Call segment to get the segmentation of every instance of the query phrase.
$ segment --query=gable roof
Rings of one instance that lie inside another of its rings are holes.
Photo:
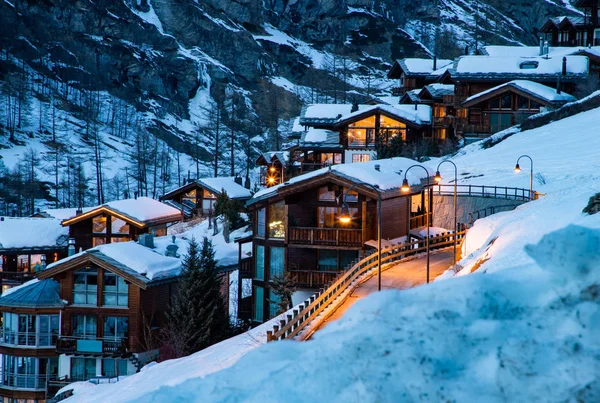
[[[196,180],[199,184],[210,191],[215,194],[220,194],[224,190],[231,199],[246,199],[252,196],[250,190],[235,182],[235,177],[212,177],[210,178],[203,178]]]
[[[245,205],[249,206],[267,199],[282,197],[287,194],[293,193],[308,184],[315,186],[320,183],[335,182],[344,185],[366,183],[378,187],[382,192],[382,198],[390,198],[403,195],[400,190],[406,169],[415,164],[413,160],[400,157],[388,159],[377,160],[362,163],[340,164],[321,169],[292,178],[286,182],[257,192]],[[411,184],[421,184],[420,171],[411,170],[407,178]],[[357,190],[374,198],[378,197],[373,189],[367,186],[357,186]],[[374,169],[377,164],[380,170]]]
[[[422,90],[423,89],[413,89],[415,90],[406,91],[400,100],[400,104],[410,104],[421,103],[421,99],[420,99],[419,95]]]
[[[263,153],[258,157],[256,161],[257,165],[270,165],[277,162],[283,166],[289,161],[289,151],[269,151]]]
[[[68,228],[61,227],[61,221],[57,219],[48,218],[1,217],[0,222],[0,252],[21,251],[29,250],[44,251],[53,251],[61,249],[66,249],[68,245],[68,237],[69,233]]]
[[[475,80],[505,79],[510,80],[520,79],[531,80],[550,80],[555,81],[560,75],[563,80],[579,79],[587,77],[589,69],[589,59],[584,56],[563,56],[567,58],[566,75],[562,75],[563,57],[553,56],[548,57],[490,56],[462,56],[457,61],[452,71],[452,78],[460,80],[468,79]],[[521,68],[525,64],[533,64],[538,67],[529,69]]]
[[[426,58],[405,58],[403,59],[397,59],[392,66],[388,73],[387,77],[391,79],[400,77],[403,73],[408,77],[423,77],[441,75],[444,71],[444,69],[450,66],[453,61],[448,59],[437,59],[435,71],[434,68],[434,60]]]
[[[451,84],[443,84],[435,83],[433,84],[428,84],[419,92],[418,97],[421,101],[427,97],[433,100],[442,100],[444,95],[454,95],[455,86]]]
[[[94,208],[84,213],[67,219],[62,221],[62,226],[68,226],[103,213],[108,213],[116,216],[140,228],[148,226],[177,221],[181,219],[181,211],[174,208],[159,201],[146,197],[139,197],[134,199],[128,199],[113,201],[104,204]]]
[[[41,281],[36,278],[14,289],[7,290],[0,298],[0,307],[11,308],[61,308],[65,305],[59,294],[60,286],[58,282],[52,279],[46,279]]]
[[[568,102],[575,101],[575,97],[564,92],[559,93],[553,88],[535,82],[524,80],[514,80],[500,85],[474,95],[466,99],[461,105],[468,107],[494,97],[499,94],[507,91],[511,91],[532,99],[546,106],[557,106]]]
[[[415,105],[417,106],[403,104],[391,105],[380,104],[378,105],[373,105],[363,108],[359,108],[359,110],[340,117],[335,123],[334,127],[340,127],[374,114],[378,112],[392,118],[413,126],[419,126],[431,122],[431,107],[426,105]]]
[[[181,258],[164,256],[165,247],[172,242],[172,237],[154,237],[155,248],[151,249],[134,241],[114,243],[103,245],[84,251],[51,264],[43,271],[38,274],[39,279],[51,278],[57,274],[80,266],[87,263],[91,263],[117,274],[143,289],[158,281],[175,277],[180,274],[182,265]],[[179,252],[185,253],[187,242],[176,238],[176,243]]]

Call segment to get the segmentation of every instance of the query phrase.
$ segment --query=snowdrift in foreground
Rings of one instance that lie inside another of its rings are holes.
[[[153,384],[137,383],[132,394],[111,395],[110,401],[160,402],[169,401],[202,402],[229,402],[334,401],[357,402],[408,401],[600,401],[600,340],[597,336],[600,325],[600,231],[577,226],[570,226],[545,236],[537,245],[528,245],[526,251],[536,263],[520,269],[508,269],[489,274],[476,274],[405,291],[386,291],[360,301],[340,320],[331,324],[308,343],[278,342],[250,351],[233,366],[201,379],[192,379],[175,386],[165,385],[152,392]]]

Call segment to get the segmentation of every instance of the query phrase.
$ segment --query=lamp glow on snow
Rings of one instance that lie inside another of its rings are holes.
[[[339,217],[339,219],[342,224],[346,224],[350,223],[352,219],[350,215],[349,208],[348,204],[344,202],[341,207],[341,213]]]
[[[401,188],[401,191],[405,193],[409,192],[410,191],[410,187],[406,178],[403,181]]]
[[[442,180],[442,179],[441,175],[439,171],[436,171],[435,178],[434,176],[434,181],[439,184]]]

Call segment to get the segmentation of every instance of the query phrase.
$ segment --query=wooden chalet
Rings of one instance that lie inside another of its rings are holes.
[[[398,85],[392,89],[392,96],[402,96],[408,91],[423,88],[425,85],[438,82],[439,78],[452,64],[452,60],[438,59],[434,57],[433,59],[410,58],[400,59],[396,60],[393,64],[387,75],[388,79],[398,80]]]
[[[75,250],[86,250],[100,245],[135,240],[142,234],[152,233],[157,236],[163,236],[167,234],[167,228],[170,224],[183,220],[181,211],[173,207],[147,197],[139,197],[137,198],[113,201],[90,209],[84,212],[80,210],[75,216],[62,220],[62,226],[69,228],[69,237],[73,239]]]
[[[166,204],[181,211],[187,219],[196,216],[203,216],[211,214],[214,209],[218,195],[225,191],[230,198],[244,202],[251,197],[251,193],[247,187],[242,186],[242,177],[218,177],[216,178],[201,178],[188,183],[160,197],[161,201]]]
[[[426,85],[424,88],[406,92],[402,97],[399,102],[403,104],[410,104],[415,105],[422,104],[431,106],[432,110],[432,119],[430,136],[439,141],[445,140],[454,136],[455,122],[457,110],[454,106],[454,93],[455,89],[453,84],[447,84],[435,83]]]
[[[49,218],[26,218],[0,217],[0,281],[3,291],[12,286],[20,284],[24,281],[32,279],[36,272],[44,269],[46,265],[54,262],[66,256],[67,252],[69,233],[68,229],[61,226],[61,220]]]
[[[468,127],[466,131],[477,133],[492,134],[518,124],[531,115],[548,110],[556,109],[568,102],[575,101],[575,97],[558,90],[535,82],[523,80],[516,80],[492,88],[488,90],[474,95],[465,100],[462,105],[468,112]]]
[[[60,330],[60,312],[64,305],[59,293],[59,284],[51,279],[41,281],[33,280],[29,284],[4,293],[0,299],[0,312],[2,316],[0,343],[0,360],[2,366],[0,380],[0,396],[4,402],[42,402],[46,400],[49,381],[58,379],[58,354],[55,349]]]
[[[551,46],[600,46],[600,32],[599,9],[599,4],[598,0],[578,0],[572,5],[581,10],[583,15],[569,16],[563,16],[551,18],[542,26],[539,32],[545,36],[545,40],[549,42]]]
[[[252,253],[241,255],[240,266],[246,274],[252,273],[252,318],[254,322],[262,322],[277,314],[276,295],[270,291],[270,283],[277,277],[288,277],[299,290],[314,290],[329,282],[339,273],[365,254],[377,238],[377,194],[371,187],[360,184],[364,182],[380,185],[382,196],[382,238],[401,240],[409,234],[411,217],[420,203],[413,203],[413,197],[420,200],[421,194],[412,197],[401,193],[400,188],[403,177],[398,172],[408,167],[413,161],[400,158],[357,164],[336,165],[305,175],[298,176],[281,185],[260,191],[246,204],[253,221]],[[348,194],[346,199],[353,219],[351,224],[344,225],[338,219],[344,194],[352,185],[356,185]]]
[[[486,135],[490,132],[479,132],[481,127],[469,123],[468,112],[463,109],[468,107],[462,103],[473,96],[515,80],[523,80],[530,81],[559,89],[569,94],[574,93],[577,85],[589,76],[589,59],[585,56],[528,56],[504,56],[463,56],[456,61],[454,68],[445,73],[444,81],[451,81],[455,83],[454,105],[456,116],[455,123],[457,136],[465,137]],[[509,122],[503,121],[496,126],[504,126]]]

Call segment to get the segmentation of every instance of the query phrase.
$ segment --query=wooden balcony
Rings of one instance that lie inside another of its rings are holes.
[[[243,278],[252,278],[253,276],[253,258],[251,257],[247,257],[249,258],[244,258],[240,260],[239,267],[239,271],[242,279]]]
[[[328,228],[298,227],[290,227],[288,234],[288,244],[302,245],[307,246],[327,246],[360,248],[363,244],[362,233],[362,229]]]
[[[114,356],[121,356],[127,353],[127,338],[108,339],[75,337],[64,336],[57,339],[56,352],[63,354],[72,354]]]
[[[317,288],[323,287],[335,280],[335,278],[342,272],[338,271],[328,271],[306,270],[289,270],[290,278],[294,285],[298,287]]]

